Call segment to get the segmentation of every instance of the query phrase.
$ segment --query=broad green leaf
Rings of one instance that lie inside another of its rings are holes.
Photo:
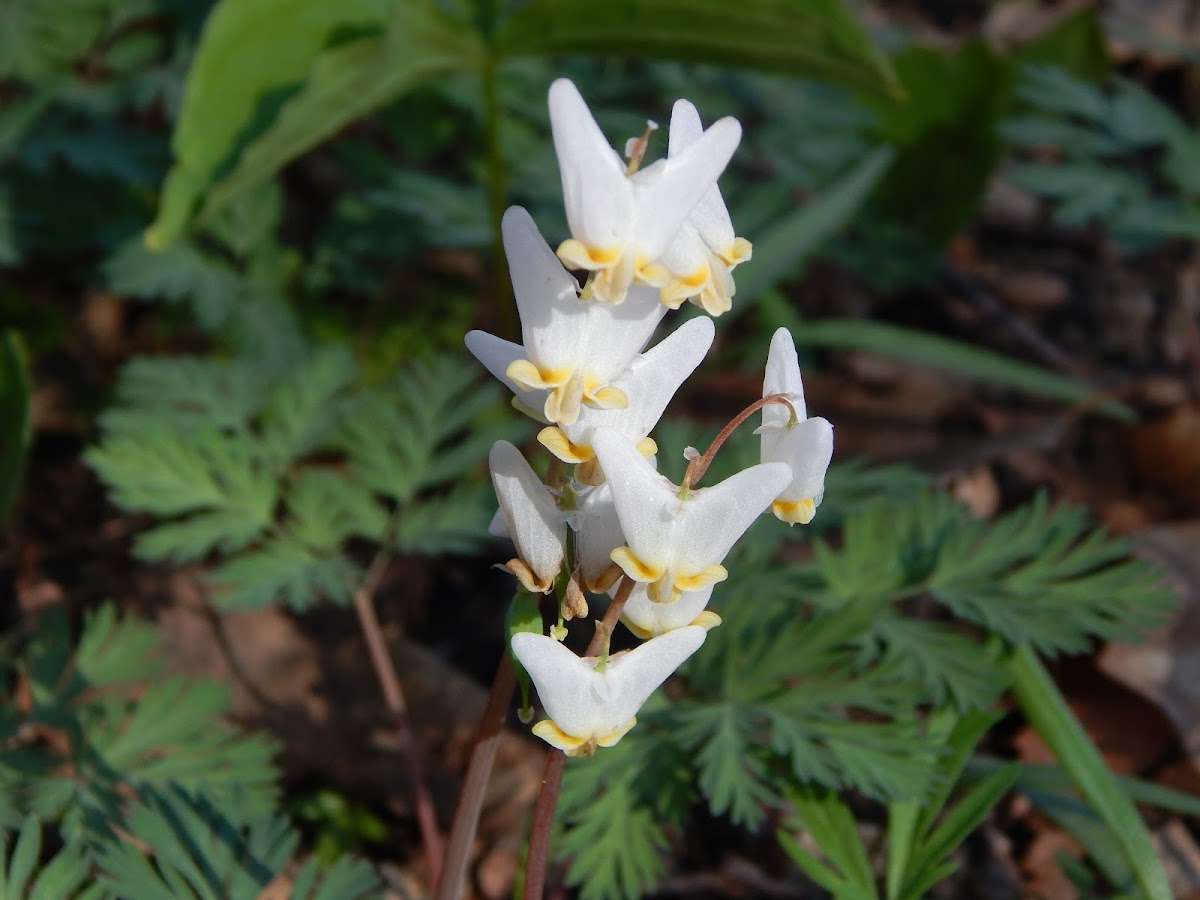
[[[233,164],[244,141],[263,131],[284,98],[300,88],[318,56],[342,33],[384,29],[387,13],[387,0],[347,0],[335,4],[319,0],[224,0],[216,5],[206,22],[185,89],[185,98],[172,140],[175,162],[163,187],[158,218],[147,234],[147,243],[159,250],[178,237],[214,178]]]
[[[1088,385],[1034,365],[948,338],[881,322],[845,319],[828,319],[795,324],[792,333],[797,345],[835,349],[855,349],[874,353],[1024,392],[1033,396],[1074,404],[1094,404],[1097,409],[1118,420],[1132,421],[1135,413],[1122,403],[1102,399],[1100,392]]]
[[[480,65],[481,45],[478,36],[447,18],[431,0],[359,0],[333,4],[320,0],[226,0],[218,6],[207,24],[187,86],[187,97],[173,140],[176,163],[164,186],[158,218],[147,234],[147,243],[161,249],[178,237],[195,214],[207,218],[351,121],[387,103],[432,75]]]
[[[895,98],[901,91],[893,72],[840,0],[740,0],[734,8],[725,0],[529,0],[501,25],[494,42],[498,57],[571,53],[669,58],[727,66],[753,68],[823,79],[874,95]]]
[[[921,46],[908,47],[892,59],[908,97],[900,103],[868,98],[878,120],[877,140],[896,146],[897,156],[871,202],[887,220],[903,222],[935,245],[945,241],[972,218],[989,177],[1002,154],[996,126],[1007,109],[1013,78],[1013,63],[980,40],[972,40],[952,52]]]
[[[1009,662],[1015,698],[1032,726],[1051,748],[1084,797],[1118,839],[1114,844],[1134,872],[1137,882],[1149,900],[1168,900],[1172,895],[1166,875],[1158,858],[1150,835],[1136,808],[1071,710],[1049,674],[1036,655],[1027,645],[1015,648]]]
[[[736,275],[738,304],[755,297],[781,279],[796,274],[819,247],[852,219],[884,173],[893,158],[890,148],[883,147],[872,152],[850,171],[815,198],[775,222],[768,232],[755,240],[752,263],[740,268]]]
[[[5,331],[0,337],[0,524],[4,520],[18,493],[24,468],[24,462],[30,440],[30,401],[31,387],[24,343],[15,331]]]

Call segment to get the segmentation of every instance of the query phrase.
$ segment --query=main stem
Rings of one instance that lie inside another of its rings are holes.
[[[548,864],[550,835],[558,796],[565,766],[566,754],[556,748],[551,748],[547,754],[540,793],[535,809],[526,864],[524,891],[524,900],[539,900],[543,897]],[[620,615],[635,585],[632,579],[625,577],[602,619],[598,624],[584,656],[594,657],[606,651]]]
[[[401,754],[406,761],[414,810],[431,883],[438,881],[442,858],[442,844],[433,804],[407,712],[407,705],[400,682],[388,650],[374,606],[374,594],[390,560],[387,553],[381,550],[375,557],[362,581],[354,592],[354,605],[367,646],[373,668],[391,718]]]
[[[470,850],[475,836],[486,791],[515,684],[515,674],[507,648],[503,653],[493,681],[487,704],[479,723],[478,730],[459,796],[443,863],[441,880],[437,884],[435,900],[458,900],[462,893]]]

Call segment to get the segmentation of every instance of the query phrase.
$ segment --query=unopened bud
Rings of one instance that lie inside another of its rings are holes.
[[[683,455],[686,460],[691,461],[700,458],[701,454],[695,447],[688,446],[683,449]]]
[[[589,611],[587,600],[576,579],[573,577],[568,581],[565,593],[561,603],[561,613],[563,618],[568,621],[577,618],[586,618]]]
[[[550,636],[555,640],[561,642],[567,637],[568,631],[566,627],[562,625],[555,625],[550,628]]]
[[[517,714],[518,718],[522,723],[527,725],[531,723],[534,717],[534,708],[530,705],[518,709]]]

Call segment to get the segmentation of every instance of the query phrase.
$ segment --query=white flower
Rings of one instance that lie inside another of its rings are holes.
[[[717,614],[706,609],[713,590],[712,584],[697,591],[682,592],[674,602],[666,603],[654,602],[649,596],[647,583],[637,583],[633,588],[621,613],[621,620],[637,637],[646,639],[658,636],[683,627],[696,626],[707,630],[720,624],[721,620]],[[616,593],[615,585],[609,593]]]
[[[682,490],[657,472],[625,437],[599,428],[592,443],[607,480],[611,483],[615,505],[628,544],[613,551],[612,558],[632,580],[648,584],[651,601],[668,603],[677,600],[682,593],[698,591],[724,580],[728,573],[720,563],[743,532],[793,478],[790,468],[782,462],[753,466],[712,487]]]
[[[779,519],[790,524],[806,524],[812,520],[823,496],[825,476],[833,454],[833,427],[825,418],[808,418],[798,360],[792,337],[786,328],[780,328],[774,334],[770,346],[762,395],[785,394],[797,413],[794,420],[785,405],[773,403],[762,408],[762,425],[756,430],[761,436],[761,459],[763,463],[784,462],[792,469],[793,479],[772,503],[772,510]]]
[[[649,351],[636,357],[622,375],[610,385],[622,391],[629,400],[624,409],[582,409],[576,422],[565,426],[544,428],[537,439],[559,458],[568,463],[583,463],[593,458],[592,437],[596,429],[601,427],[618,432],[639,446],[645,456],[657,453],[657,446],[648,436],[677,390],[703,359],[714,339],[715,329],[710,319],[698,318],[687,322]]]
[[[516,633],[512,638],[511,649],[532,678],[549,719],[534,725],[533,733],[570,755],[590,754],[596,746],[611,747],[636,724],[636,713],[659,685],[701,646],[706,636],[705,629],[696,627],[679,629],[649,641],[628,652],[615,654],[607,659],[579,657],[550,637],[529,633]]]
[[[554,497],[533,471],[515,446],[505,441],[497,441],[492,447],[489,456],[491,476],[508,536],[513,540],[518,556],[504,566],[518,578],[526,589],[536,593],[546,593],[552,588],[565,556],[566,523]]]
[[[588,591],[599,592],[607,590],[621,576],[621,571],[611,558],[612,551],[626,542],[616,510],[610,485],[606,482],[585,490],[580,497],[577,510],[570,520],[576,534],[575,543],[576,560],[584,586]]]
[[[680,232],[664,253],[662,261],[671,274],[671,280],[660,291],[662,302],[675,309],[685,300],[691,299],[715,317],[730,310],[735,288],[732,269],[751,258],[752,247],[749,241],[735,235],[729,213],[715,182],[694,208]],[[705,133],[697,110],[688,100],[678,100],[674,105],[670,124],[668,158],[676,158],[702,138]]]
[[[549,105],[552,133],[561,175],[565,207],[572,238],[559,245],[558,255],[569,267],[591,271],[590,292],[598,300],[620,304],[635,281],[659,287],[666,286],[670,275],[659,260],[699,201],[715,183],[740,141],[741,125],[732,117],[720,120],[677,154],[630,173],[604,136],[573,83],[559,78],[549,88]]]
[[[603,408],[622,408],[628,403],[624,393],[610,384],[645,345],[664,314],[655,292],[644,287],[631,292],[627,302],[618,306],[579,299],[575,279],[566,271],[543,239],[527,210],[514,206],[506,212],[501,226],[522,328],[523,347],[476,330],[466,336],[467,348],[517,395],[523,406],[541,420],[569,426],[578,417],[581,405]]]

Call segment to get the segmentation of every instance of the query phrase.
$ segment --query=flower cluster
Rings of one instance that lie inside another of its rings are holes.
[[[740,536],[768,507],[785,523],[808,523],[819,505],[832,449],[832,427],[824,418],[807,418],[797,357],[790,334],[780,328],[770,346],[761,409],[761,462],[712,487],[695,487],[709,458],[690,450],[689,472],[678,486],[657,472],[652,431],[672,397],[710,348],[716,331],[710,317],[692,318],[650,349],[645,348],[667,312],[690,300],[715,317],[728,310],[735,292],[733,270],[751,257],[751,244],[736,234],[716,183],[740,140],[740,124],[728,117],[705,129],[693,104],[680,99],[672,110],[667,158],[641,166],[653,125],[626,145],[627,163],[610,147],[573,83],[560,78],[549,90],[550,116],[571,237],[552,250],[525,209],[513,207],[506,212],[501,226],[522,328],[521,345],[476,330],[465,337],[468,349],[514,393],[514,407],[545,424],[537,439],[555,456],[550,477],[544,483],[514,445],[498,441],[490,453],[490,469],[500,508],[494,528],[512,539],[516,554],[505,566],[529,593],[559,592],[559,621],[550,634],[517,632],[511,650],[532,679],[548,717],[533,732],[569,754],[592,753],[597,746],[612,746],[631,728],[645,699],[698,648],[720,618],[706,608],[715,586],[729,576],[722,562]],[[645,642],[632,651],[609,654],[610,628],[597,627],[599,652],[581,658],[562,644],[564,620],[589,614],[586,593],[613,595],[609,611]],[[582,287],[569,270],[586,272]]]

